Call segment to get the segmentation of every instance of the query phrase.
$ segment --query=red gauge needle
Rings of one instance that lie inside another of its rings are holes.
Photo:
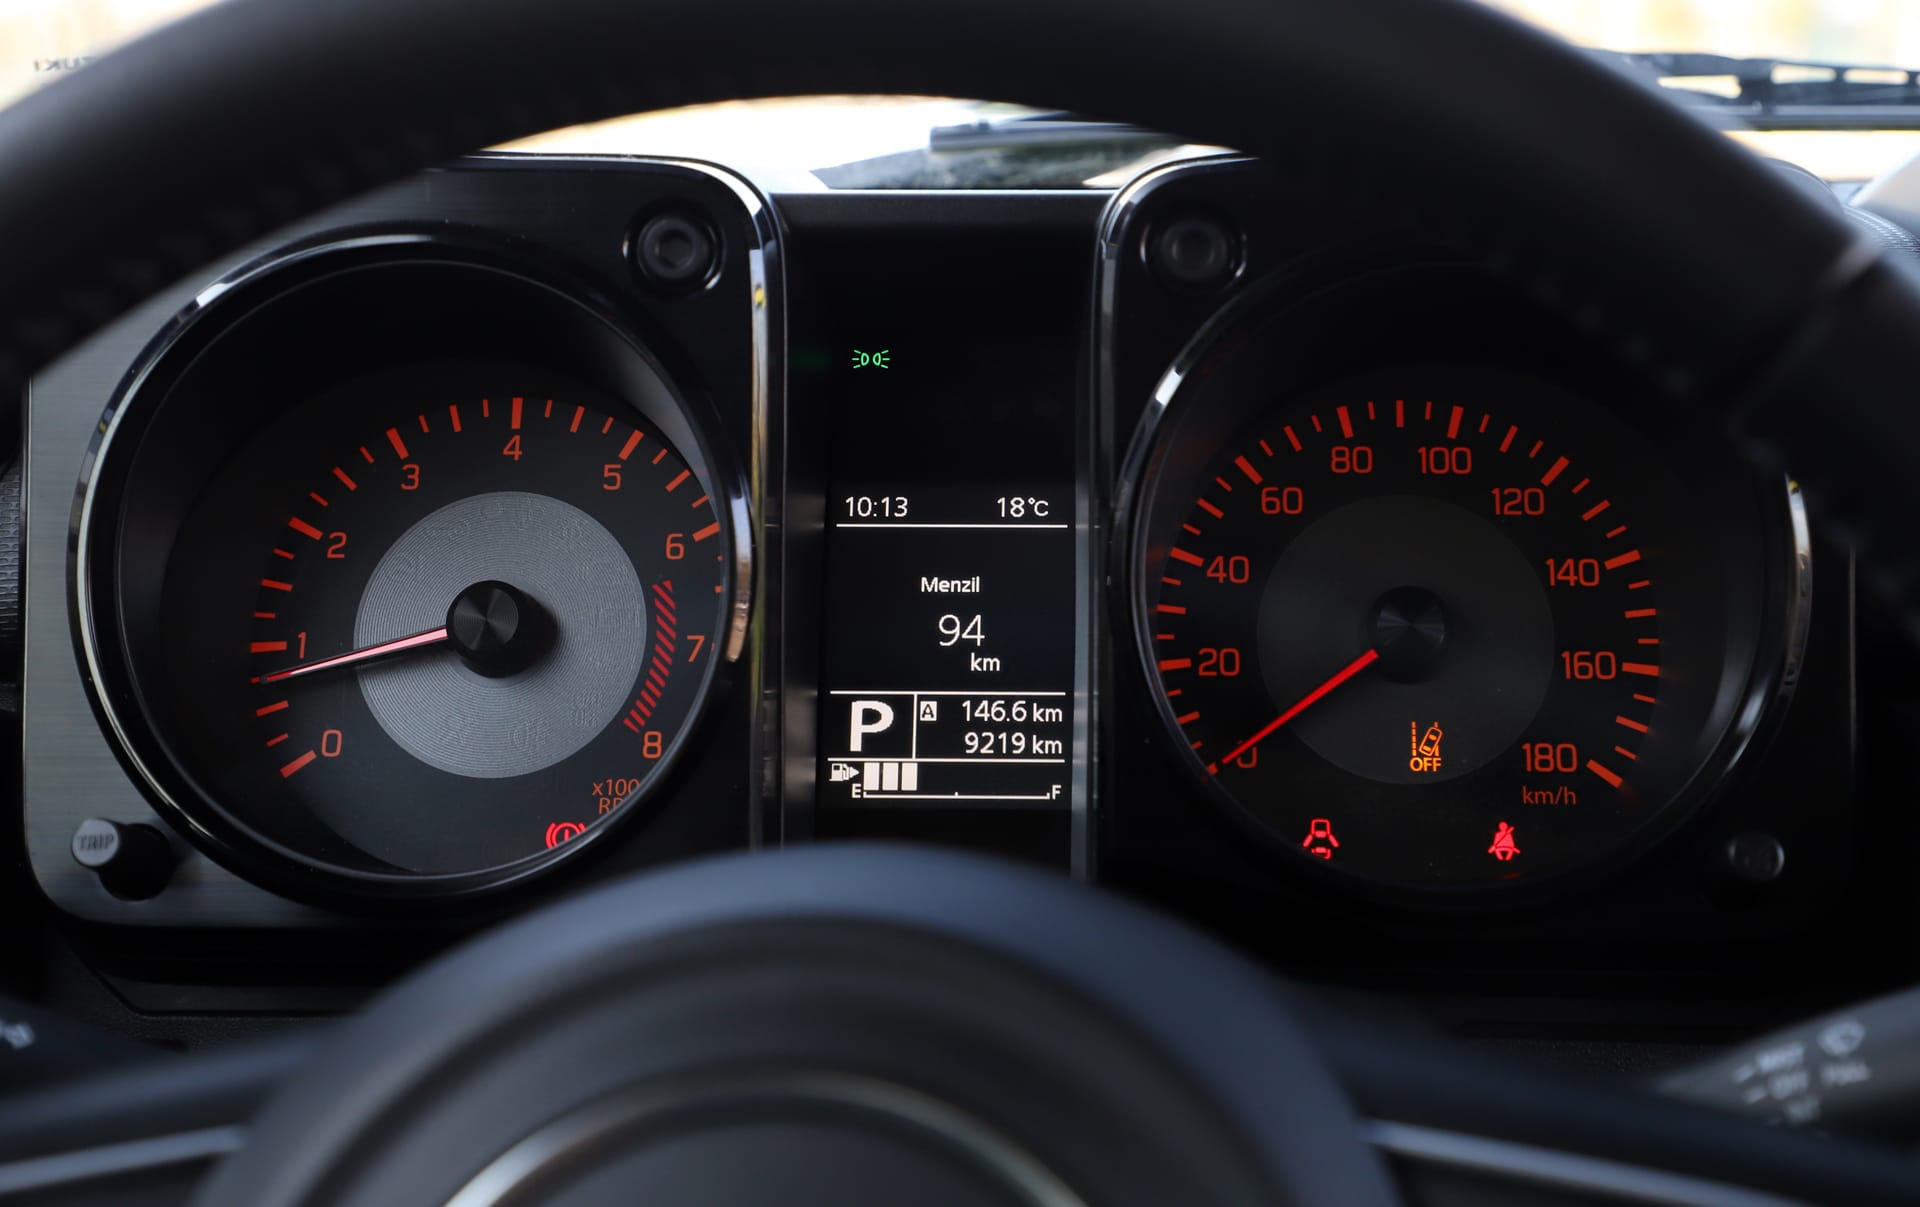
[[[388,641],[274,672],[262,677],[261,683],[273,683],[322,671],[359,664],[412,650],[439,644],[449,640],[449,629],[444,625],[435,629]]]
[[[1208,765],[1210,774],[1218,774],[1220,764],[1232,761],[1286,725],[1310,707],[1382,657],[1378,651],[1371,648],[1311,691],[1279,716],[1216,762]]]

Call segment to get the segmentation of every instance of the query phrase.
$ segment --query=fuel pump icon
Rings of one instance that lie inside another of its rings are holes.
[[[1301,845],[1311,855],[1327,860],[1331,860],[1333,851],[1341,845],[1333,833],[1329,819],[1317,818],[1311,820],[1309,830]]]

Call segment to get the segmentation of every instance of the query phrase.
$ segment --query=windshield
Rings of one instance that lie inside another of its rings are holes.
[[[1000,138],[996,147],[930,147],[932,131],[1017,114],[1012,107],[917,98],[816,99],[754,103],[754,120],[741,121],[740,106],[721,106],[564,132],[517,145],[515,149],[683,155],[726,161],[754,173],[771,187],[1064,187],[1107,184],[1184,148],[1119,141],[1092,153],[1085,142],[1035,150],[1032,139]],[[1915,0],[1486,0],[1496,7],[1586,47],[1625,52],[1695,52],[1849,65],[1920,68],[1920,3]],[[215,0],[0,0],[0,105],[160,24],[205,6]],[[1846,130],[1806,129],[1732,132],[1760,152],[1796,162],[1833,181],[1864,180],[1920,151],[1920,131],[1865,129],[1856,114]]]

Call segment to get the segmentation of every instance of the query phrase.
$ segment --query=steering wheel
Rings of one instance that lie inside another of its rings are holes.
[[[1452,1171],[1457,1194],[1507,1178],[1642,1201],[1914,1201],[1920,1175],[1889,1153],[1761,1130],[1685,1106],[1534,1077],[1320,1015],[1208,938],[1058,879],[954,854],[825,847],[688,864],[543,908],[422,969],[328,1039],[254,1123],[250,1141],[201,1192],[204,1204],[675,1202],[1386,1203],[1420,1182],[1409,1163]],[[1720,415],[1751,457],[1791,462],[1828,529],[1853,543],[1887,596],[1913,613],[1920,545],[1905,538],[1920,487],[1910,383],[1920,378],[1920,288],[1834,215],[1646,87],[1466,0],[1130,3],[1125,0],[666,0],[621,4],[589,0],[232,0],[133,45],[1,113],[0,372],[11,386],[153,289],[283,221],[476,146],[625,112],[737,97],[855,91],[989,96],[1120,118],[1268,156],[1296,175],[1405,215],[1470,248],[1689,403]]]

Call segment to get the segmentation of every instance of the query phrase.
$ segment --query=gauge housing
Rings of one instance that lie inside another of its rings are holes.
[[[176,720],[150,687],[164,671],[161,587],[192,503],[225,460],[294,404],[366,375],[436,361],[518,362],[575,379],[630,409],[686,455],[711,485],[725,567],[711,648],[691,716],[672,736],[637,795],[658,796],[745,643],[752,579],[747,484],[706,402],[691,393],[669,343],[641,338],[633,321],[586,283],[527,267],[501,239],[441,230],[398,230],[325,238],[287,249],[202,292],[195,305],[154,342],[108,408],[75,509],[74,628],[97,714],[126,766],[162,815],[220,863],[279,892],[329,906],[366,907],[401,901],[463,903],[530,882],[567,861],[584,857],[647,811],[633,799],[568,841],[497,866],[421,876],[320,857],[283,830],[270,834],[223,801],[183,748]]]

